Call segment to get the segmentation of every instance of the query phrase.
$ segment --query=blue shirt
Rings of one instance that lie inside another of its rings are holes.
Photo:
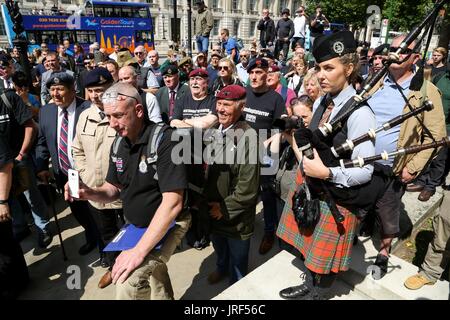
[[[239,60],[239,51],[237,48],[236,40],[235,39],[230,37],[227,41],[223,43],[223,46],[227,55],[231,55],[233,49],[235,49],[236,54],[235,55],[233,63],[237,64]]]
[[[343,187],[349,187],[363,184],[371,180],[373,169],[373,165],[367,165],[361,168],[352,168],[334,167],[329,169],[332,171],[333,177],[332,182]],[[375,128],[376,123],[374,114],[370,108],[366,106],[362,106],[351,114],[347,121],[347,139],[352,140],[366,133],[371,128]],[[333,98],[333,102],[335,106],[332,111],[330,119],[334,118],[350,98],[357,94],[355,90],[350,84],[346,89],[342,90],[338,95]],[[352,160],[360,157],[364,158],[375,155],[375,149],[373,141],[367,141],[356,146],[353,151],[351,157]],[[313,107],[314,113],[324,96],[316,100]]]
[[[404,100],[392,79],[385,77],[383,85],[368,101],[368,102],[375,114],[377,123],[377,128],[397,116],[403,113],[403,109],[405,105],[405,101]],[[377,134],[375,144],[375,151],[377,155],[385,151],[391,153],[397,149],[397,143],[399,136],[401,125],[398,125],[384,132],[384,130]],[[409,92],[409,88],[413,75],[412,75],[402,83],[399,83],[405,96],[408,96]],[[386,161],[381,159],[379,163],[393,167],[394,158],[391,158]]]

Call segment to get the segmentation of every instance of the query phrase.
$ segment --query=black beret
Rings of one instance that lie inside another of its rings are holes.
[[[270,59],[275,60],[275,58],[272,52],[268,50],[264,50],[266,51],[262,51],[259,55],[259,57],[263,58],[267,58]]]
[[[114,82],[111,74],[106,68],[100,67],[92,70],[87,73],[84,80],[84,85],[86,88],[92,86],[99,86],[105,84]]]
[[[166,66],[161,70],[161,74],[164,76],[165,75],[171,75],[178,74],[179,71],[177,66],[173,64],[170,64]]]
[[[324,36],[319,37],[315,39],[312,52],[317,64],[334,58],[343,56],[343,55],[348,53],[352,53],[356,51],[357,44],[355,40],[352,32],[348,31],[341,31],[330,35]]]
[[[239,85],[229,85],[225,87],[216,95],[216,99],[235,100],[240,100],[245,98],[246,96],[246,89],[243,87]]]
[[[59,85],[70,86],[74,85],[75,80],[73,76],[68,73],[64,71],[59,71],[61,72],[53,72],[52,74],[46,83],[47,90],[48,88],[49,90],[52,85]]]
[[[247,72],[249,72],[255,68],[259,68],[268,69],[269,67],[268,61],[260,57],[257,58],[253,59],[252,59],[247,67]]]
[[[381,55],[388,55],[390,47],[390,45],[388,44],[382,44],[374,49],[372,56]]]

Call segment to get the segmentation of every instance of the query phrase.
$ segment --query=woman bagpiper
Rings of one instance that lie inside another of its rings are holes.
[[[328,298],[330,288],[338,273],[349,269],[353,241],[358,221],[356,214],[357,206],[339,205],[340,199],[330,195],[323,186],[342,188],[343,192],[352,192],[371,179],[373,168],[370,164],[360,168],[343,168],[339,166],[326,167],[315,149],[313,160],[301,156],[298,150],[299,137],[298,132],[290,140],[298,159],[302,162],[303,174],[298,173],[297,183],[307,183],[315,197],[320,200],[320,217],[315,225],[309,228],[299,227],[293,217],[292,196],[296,190],[292,190],[282,214],[277,232],[279,237],[295,247],[303,255],[306,268],[305,280],[303,284],[280,290],[280,297],[287,299],[323,299]],[[356,43],[351,32],[345,31],[315,39],[313,54],[316,60],[316,74],[325,95],[316,101],[313,108],[314,113],[309,128],[313,131],[324,123],[329,122],[347,108],[346,102],[357,93],[351,84],[359,71]],[[341,128],[333,132],[325,142],[329,147],[342,144],[347,139],[352,140],[367,132],[367,128],[376,128],[375,116],[368,106],[364,105],[354,111]],[[359,145],[351,152],[344,156],[344,160],[375,155],[374,142],[368,141]],[[345,219],[341,222],[334,218],[330,207],[338,210]],[[338,206],[333,206],[330,200],[334,200]],[[300,185],[292,186],[298,190]]]

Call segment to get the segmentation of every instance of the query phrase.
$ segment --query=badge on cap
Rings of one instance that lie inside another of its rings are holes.
[[[333,45],[333,50],[335,53],[340,55],[341,54],[344,52],[345,47],[343,43],[344,42],[338,41],[336,41]]]
[[[105,82],[106,82],[106,80],[101,74],[99,77],[99,83],[101,84]]]
[[[139,171],[144,174],[147,173],[148,169],[146,161],[146,157],[144,156],[142,156],[141,159],[139,166]]]
[[[54,85],[55,84],[59,84],[60,83],[60,79],[57,77],[56,76],[53,80]]]
[[[168,74],[172,74],[172,69],[171,68],[167,68],[169,69],[165,72]]]

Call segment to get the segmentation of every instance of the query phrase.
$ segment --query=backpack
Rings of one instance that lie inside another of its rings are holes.
[[[166,130],[170,128],[169,126],[162,122],[154,125],[154,126],[151,130],[149,137],[149,141],[147,146],[146,159],[146,164],[152,166],[155,171],[154,180],[158,180],[156,169],[156,162],[158,157],[157,154],[157,150],[159,146],[163,135]],[[113,142],[111,158],[115,162],[117,158],[117,154],[120,143],[124,137],[118,136]]]
[[[244,48],[243,38],[239,38],[235,36],[233,37],[231,37],[235,40],[236,44],[236,49],[239,51]]]

